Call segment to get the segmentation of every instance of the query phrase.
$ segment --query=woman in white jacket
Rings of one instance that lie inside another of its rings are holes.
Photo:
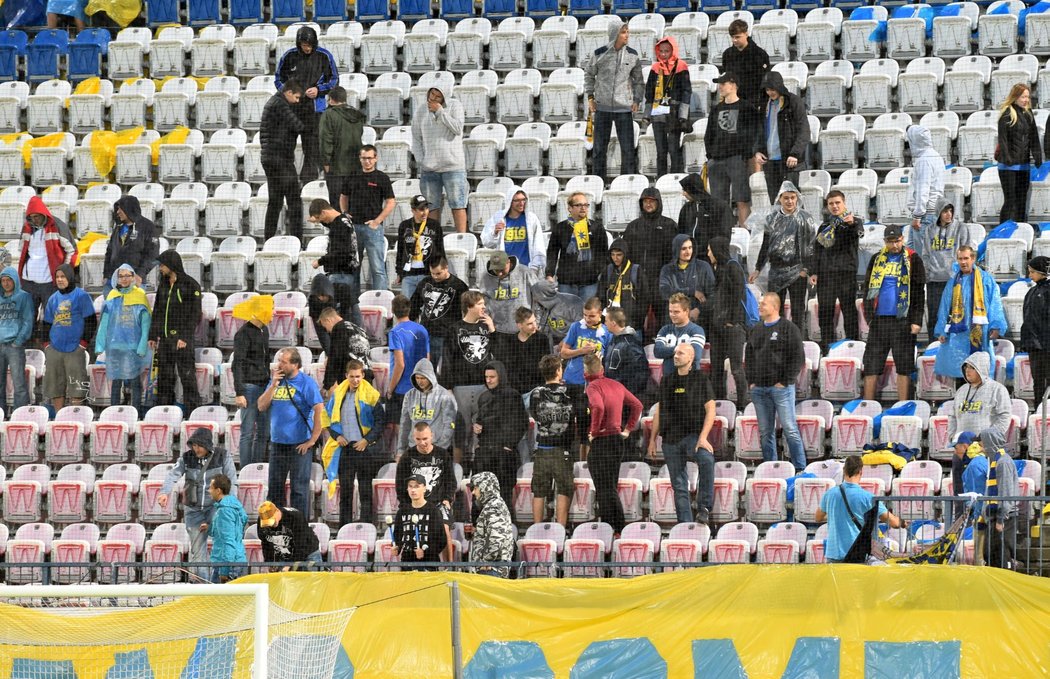
[[[526,192],[516,185],[507,192],[506,207],[493,214],[486,223],[481,234],[482,247],[493,249],[499,249],[516,258],[520,264],[536,271],[542,277],[546,264],[547,235],[543,232],[537,215],[527,210],[528,198]]]

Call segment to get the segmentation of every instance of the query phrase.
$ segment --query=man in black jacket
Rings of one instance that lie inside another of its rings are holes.
[[[1050,382],[1050,277],[1050,258],[1043,256],[1035,256],[1028,261],[1028,276],[1036,285],[1025,294],[1023,309],[1023,322],[1020,332],[1020,348],[1028,352],[1033,380],[1036,407],[1038,412],[1047,387]]]
[[[915,341],[922,324],[925,308],[926,273],[921,257],[912,250],[905,248],[902,228],[897,225],[886,226],[884,237],[885,247],[871,258],[867,266],[864,310],[869,326],[868,338],[863,357],[864,399],[875,400],[878,377],[883,374],[886,359],[892,349],[897,375],[898,399],[905,400],[909,399],[910,376],[915,369]]]
[[[748,34],[750,26],[743,20],[737,19],[730,23],[728,30],[732,44],[724,50],[722,57],[722,68],[724,73],[735,73],[740,80],[739,96],[757,109],[761,100],[761,81],[770,68],[769,56],[765,51],[751,40]]]
[[[329,230],[328,246],[327,253],[312,263],[313,268],[323,267],[335,288],[335,299],[342,311],[349,314],[357,325],[364,325],[359,309],[360,279],[360,258],[355,229],[349,216],[340,212],[324,199],[318,198],[310,201],[308,222],[324,224]]]
[[[445,338],[452,323],[459,319],[460,296],[469,289],[464,282],[450,272],[447,258],[443,255],[432,258],[428,265],[429,275],[419,282],[411,298],[412,305],[410,317],[427,329],[430,336],[431,355],[436,366],[442,358]]]
[[[159,250],[158,231],[154,223],[142,215],[139,200],[135,195],[125,194],[114,203],[114,225],[107,246],[103,271],[104,284],[103,293],[108,295],[111,277],[119,265],[127,264],[134,268],[136,275],[136,285],[142,286],[142,281],[155,265]]]
[[[805,360],[802,336],[796,325],[780,316],[781,300],[777,293],[767,292],[759,302],[760,322],[751,329],[745,355],[745,369],[750,388],[750,398],[755,407],[759,427],[763,460],[775,461],[779,458],[776,442],[776,426],[779,419],[788,448],[790,460],[798,473],[806,467],[806,457],[796,418],[795,383]]]
[[[279,89],[293,78],[304,87],[302,100],[297,102],[294,111],[301,123],[303,162],[300,181],[304,184],[316,179],[321,166],[321,157],[319,147],[319,125],[321,114],[326,110],[326,95],[338,85],[338,73],[335,59],[329,51],[318,46],[318,37],[315,29],[309,26],[302,26],[296,34],[296,47],[287,51],[277,64],[275,86]]]
[[[201,404],[197,386],[194,350],[194,335],[202,314],[200,285],[184,271],[181,256],[174,250],[167,250],[159,255],[159,269],[160,277],[152,314],[149,345],[155,353],[154,359],[157,370],[156,384],[158,405],[172,405],[176,402],[174,394],[176,371],[183,387],[183,403],[188,413]]]
[[[361,362],[364,367],[369,365],[370,342],[364,329],[344,319],[334,307],[328,307],[321,312],[318,321],[330,336],[328,356],[322,388],[322,395],[327,398],[335,386],[341,381],[347,364],[351,359]]]
[[[518,443],[528,430],[528,417],[520,394],[509,386],[504,365],[498,361],[492,361],[485,367],[484,376],[486,390],[478,397],[477,410],[473,424],[473,431],[478,437],[478,448],[472,472],[489,471],[495,474],[500,483],[500,492],[508,507],[512,506],[511,500],[518,466]]]
[[[290,507],[277,507],[273,502],[267,501],[260,505],[258,514],[257,531],[261,544],[264,560],[268,562],[282,562],[290,564],[282,567],[271,567],[275,571],[285,571],[309,569],[322,563],[318,539],[304,515],[297,509]]]
[[[666,304],[660,299],[659,284],[660,271],[672,255],[672,243],[678,233],[676,221],[662,214],[663,206],[661,193],[658,189],[651,187],[642,190],[639,201],[640,215],[628,224],[624,232],[623,237],[632,262],[640,267],[644,280],[643,288],[647,295],[637,316],[631,315],[636,323],[640,317],[639,330],[644,323],[650,307],[655,306],[656,319],[662,319],[666,310]]]
[[[718,85],[720,100],[712,109],[705,133],[705,149],[708,156],[708,177],[711,193],[716,196],[724,196],[737,205],[737,221],[741,227],[745,226],[751,207],[748,160],[752,154],[755,140],[759,133],[761,125],[754,102],[743,99],[739,94],[739,78],[735,73],[727,71],[714,80]]]
[[[289,234],[302,238],[302,215],[301,186],[292,161],[296,146],[296,140],[304,128],[293,107],[299,103],[303,95],[303,86],[294,78],[284,83],[280,90],[269,99],[263,108],[259,128],[261,151],[261,162],[267,179],[268,199],[265,220],[265,239],[276,235],[281,209],[287,204],[286,218]]]
[[[590,204],[586,193],[576,192],[567,198],[568,218],[555,225],[549,237],[546,254],[546,277],[549,282],[557,280],[559,292],[571,294],[585,300],[597,295],[597,278],[606,262],[608,243],[606,233],[600,220],[588,217]]]
[[[824,200],[829,215],[818,228],[814,246],[813,269],[810,273],[810,285],[815,286],[818,300],[818,316],[822,344],[825,349],[835,341],[835,305],[837,300],[841,309],[845,339],[860,340],[856,302],[856,282],[859,240],[863,233],[863,219],[849,212],[843,192],[832,189]]]
[[[731,239],[734,221],[730,205],[725,201],[707,192],[700,174],[691,173],[679,181],[687,200],[680,209],[678,220],[678,233],[692,236],[697,259],[707,259],[708,245],[710,240],[716,237]]]
[[[789,92],[779,72],[771,71],[765,74],[762,83],[767,99],[761,108],[763,125],[761,132],[757,137],[754,158],[759,169],[764,170],[768,196],[772,204],[775,200],[781,183],[786,180],[798,185],[799,172],[805,159],[810,137],[810,128],[805,104],[800,97]]]
[[[730,363],[730,369],[736,389],[737,404],[742,406],[748,402],[747,389],[748,383],[744,372],[743,359],[744,347],[748,337],[747,320],[744,304],[746,294],[746,278],[742,265],[732,257],[730,241],[722,236],[711,239],[708,248],[708,256],[712,263],[715,273],[715,289],[710,302],[711,310],[711,321],[707,330],[707,338],[711,345],[711,379],[716,399],[724,399],[727,395],[724,363],[727,358]]]
[[[620,307],[626,315],[626,325],[634,326],[638,332],[642,334],[648,305],[648,294],[645,288],[645,277],[641,275],[641,267],[630,258],[626,241],[622,238],[616,238],[609,247],[609,263],[599,279],[598,294],[604,307]]]
[[[242,468],[252,464],[266,461],[269,438],[269,415],[260,412],[257,405],[259,397],[267,387],[270,377],[269,323],[272,319],[274,305],[272,296],[260,294],[234,307],[233,317],[246,321],[235,335],[231,366],[234,382],[236,408],[243,409],[241,416],[241,431],[239,443],[239,461]]]

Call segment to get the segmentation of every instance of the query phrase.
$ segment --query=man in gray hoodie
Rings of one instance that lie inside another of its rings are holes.
[[[530,288],[535,278],[535,270],[519,265],[518,259],[498,250],[490,256],[484,273],[481,278],[481,290],[485,297],[487,307],[496,326],[496,331],[504,333],[516,333],[515,312],[520,306],[531,307]]]
[[[937,220],[920,220],[920,226],[909,231],[909,244],[921,258],[926,268],[927,281],[926,290],[927,312],[927,327],[931,335],[935,335],[935,329],[931,327],[936,324],[940,302],[945,288],[956,262],[956,251],[960,246],[969,244],[975,247],[979,244],[970,241],[969,230],[956,215],[954,206],[942,195],[937,201],[934,211]]]
[[[467,232],[467,201],[469,190],[463,144],[464,121],[465,117],[462,103],[457,99],[447,97],[444,91],[437,87],[428,89],[426,102],[413,113],[412,132],[412,151],[419,171],[420,189],[431,209],[429,217],[439,224],[442,205],[442,190],[447,197],[456,231],[462,233]]]
[[[945,163],[943,158],[933,147],[932,135],[928,129],[920,125],[912,125],[907,129],[906,136],[910,149],[913,162],[913,171],[910,179],[906,206],[912,217],[911,226],[913,230],[934,222],[937,216],[936,207],[944,196]]]
[[[583,316],[583,301],[575,295],[559,292],[557,284],[548,280],[542,279],[534,283],[531,288],[533,306],[540,332],[548,336],[554,346],[564,339],[571,325]]]
[[[629,32],[628,25],[616,19],[608,24],[608,44],[596,49],[585,70],[584,85],[590,115],[593,116],[593,159],[592,174],[606,180],[606,157],[612,126],[616,126],[621,155],[621,174],[632,174],[636,172],[637,158],[634,135],[633,118],[644,98],[644,85],[640,56],[637,51],[628,46]]]
[[[1011,398],[1005,386],[990,377],[990,359],[987,352],[979,351],[967,357],[963,363],[963,373],[966,383],[957,388],[951,409],[948,414],[948,436],[950,441],[958,431],[981,432],[988,428],[996,429],[1004,438],[1011,419]]]
[[[453,446],[453,431],[457,413],[456,401],[448,390],[440,386],[431,360],[424,358],[415,363],[412,375],[413,388],[405,394],[402,408],[397,453],[402,454],[410,447],[413,429],[417,423],[422,422],[429,424],[433,432],[435,445],[445,450],[451,451]]]

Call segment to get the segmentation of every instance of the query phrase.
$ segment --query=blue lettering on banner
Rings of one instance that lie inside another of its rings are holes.
[[[635,638],[631,639],[618,639],[591,643],[582,653],[570,673],[570,679],[667,679],[668,675],[667,663],[660,655],[650,640],[646,638]]]

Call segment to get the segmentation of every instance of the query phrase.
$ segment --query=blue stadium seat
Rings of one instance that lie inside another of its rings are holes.
[[[780,8],[780,0],[742,0],[742,10],[750,11],[757,18],[764,12]]]
[[[845,13],[857,8],[865,6],[868,4],[865,0],[830,0],[830,6],[840,9]]]
[[[492,19],[501,19],[511,17],[518,16],[517,4],[517,0],[485,0],[483,7],[483,16]]]
[[[60,54],[64,55],[68,53],[69,43],[69,33],[64,29],[46,29],[39,32],[34,39],[32,45],[55,45]]]
[[[409,23],[433,18],[431,14],[431,5],[429,0],[400,0],[397,4],[398,12],[397,16],[399,20]],[[387,14],[377,19],[366,19],[372,22],[389,18],[389,3],[385,0],[369,0],[365,6],[369,8],[369,14],[378,14],[384,11]],[[358,11],[363,12],[361,0],[358,0]],[[359,18],[359,21],[367,20]]]
[[[785,8],[793,10],[800,13],[815,9],[823,8],[824,4],[823,0],[785,0]]]
[[[107,54],[110,35],[105,29],[89,29],[79,33],[73,43],[69,46],[68,79],[74,82],[101,75],[101,61],[103,56]]]
[[[0,45],[4,45],[14,47],[18,56],[25,56],[28,44],[28,36],[24,31],[18,30],[5,30],[0,32]]]
[[[188,0],[188,23],[192,26],[206,26],[221,23],[220,14],[219,0]]]
[[[108,48],[111,36],[108,30],[100,28],[92,28],[81,31],[74,40],[73,45],[84,44],[93,44],[99,47],[102,55],[108,55]],[[72,51],[72,44],[70,48]]]
[[[262,0],[229,0],[229,23],[236,26],[244,26],[263,22]]]
[[[558,0],[525,0],[525,16],[531,17],[535,19],[540,18],[546,18],[560,14],[560,9]]]
[[[611,13],[622,17],[629,17],[645,13],[646,11],[646,0],[613,0],[611,9]]]
[[[348,17],[346,0],[314,0],[313,17],[314,21],[320,23],[333,23],[347,20]]]
[[[5,44],[0,44],[0,82],[19,80],[18,65],[18,60],[19,56],[17,48],[11,45]]]
[[[568,10],[568,14],[578,18],[594,16],[604,14],[604,9],[601,0],[569,0]]]
[[[735,0],[699,0],[698,5],[698,11],[710,14],[718,14],[727,11],[733,11],[736,9]]]
[[[672,17],[682,13],[694,11],[690,0],[656,0],[654,8],[654,12],[668,17]]]
[[[40,82],[59,77],[59,63],[60,57],[69,54],[69,41],[67,31],[58,29],[48,29],[38,33],[33,42],[27,47],[26,69],[27,80],[31,82]]]
[[[180,16],[181,6],[180,0],[152,0],[144,4],[148,26],[155,28],[165,24],[180,24],[181,20]]]
[[[474,17],[475,15],[473,0],[441,0],[440,7],[440,18],[452,21]]]
[[[271,7],[271,22],[277,24],[284,24],[305,21],[304,0],[272,0]]]

